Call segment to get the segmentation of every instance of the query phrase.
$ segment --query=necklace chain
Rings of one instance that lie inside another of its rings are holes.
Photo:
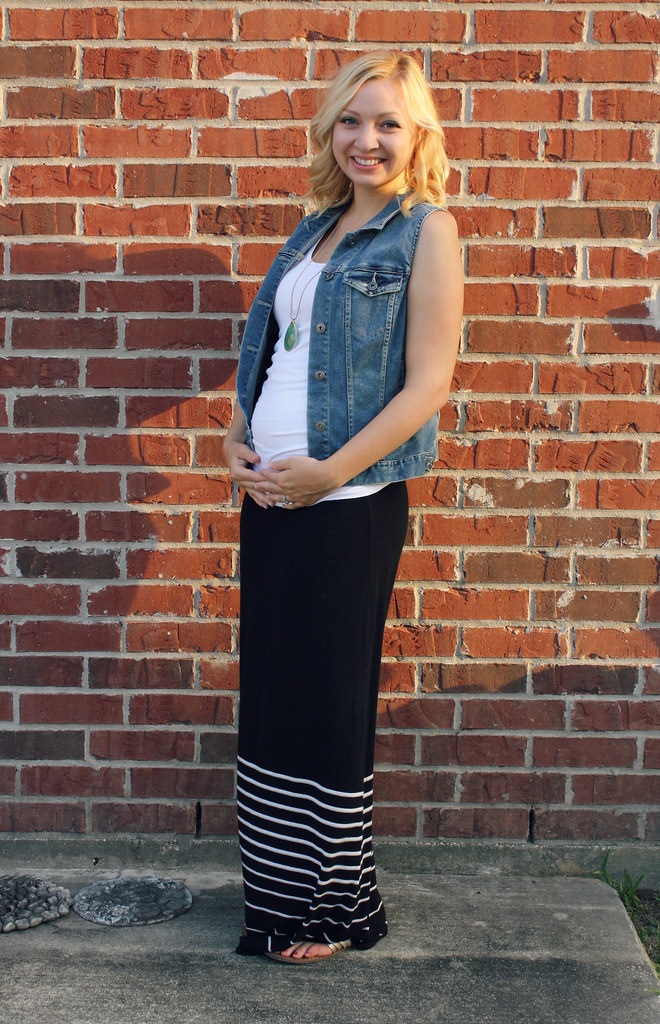
[[[294,294],[295,288],[305,272],[308,266],[303,266],[303,268],[294,281],[291,289],[290,312],[290,322],[284,336],[284,347],[286,351],[290,351],[297,346],[298,338],[298,331],[296,322],[300,312],[304,295],[308,287],[319,277],[323,270],[323,264],[320,269],[308,280],[302,289],[298,301],[296,310],[294,315]],[[341,216],[335,224],[334,228],[317,249],[317,254],[326,246],[336,232]]]

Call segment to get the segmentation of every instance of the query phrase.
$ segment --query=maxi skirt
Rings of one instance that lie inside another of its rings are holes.
[[[298,510],[262,509],[246,495],[241,514],[240,706],[238,760],[238,814],[245,901],[245,932],[236,951],[248,955],[285,949],[296,941],[337,942],[350,939],[357,948],[369,948],[387,933],[385,911],[377,888],[372,843],[372,803],[375,726],[383,631],[397,567],[406,532],[408,507],[406,484],[400,481],[366,497],[325,502]]]

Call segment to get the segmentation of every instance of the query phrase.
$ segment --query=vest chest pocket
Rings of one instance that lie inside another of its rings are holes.
[[[404,284],[404,271],[367,268],[353,268],[344,274],[346,326],[349,335],[362,335],[382,341],[384,335],[389,333]]]

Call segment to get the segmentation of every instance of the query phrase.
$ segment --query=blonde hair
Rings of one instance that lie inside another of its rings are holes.
[[[349,102],[363,84],[374,79],[398,81],[403,92],[407,113],[420,132],[405,179],[407,195],[402,204],[402,211],[407,214],[412,207],[423,202],[432,202],[442,206],[445,200],[445,183],[450,169],[444,146],[444,132],[439,122],[431,91],[418,64],[409,55],[374,52],[362,56],[339,70],[329,86],[319,110],[310,122],[310,137],[315,150],[309,170],[312,197],[319,210],[349,202],[352,194],[352,183],[337,164],[332,147],[334,125]]]

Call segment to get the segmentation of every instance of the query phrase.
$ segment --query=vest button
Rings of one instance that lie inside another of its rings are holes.
[[[326,329],[326,328],[325,324],[321,323],[317,324],[316,329],[317,333],[321,334],[325,333]]]
[[[356,240],[355,238],[351,238],[347,240],[347,245],[351,247],[355,245],[356,244]]]
[[[319,381],[323,381],[325,378],[325,372],[321,370],[317,370],[314,374],[315,380]]]
[[[315,429],[320,432],[326,429],[326,422],[321,420],[315,423]]]

